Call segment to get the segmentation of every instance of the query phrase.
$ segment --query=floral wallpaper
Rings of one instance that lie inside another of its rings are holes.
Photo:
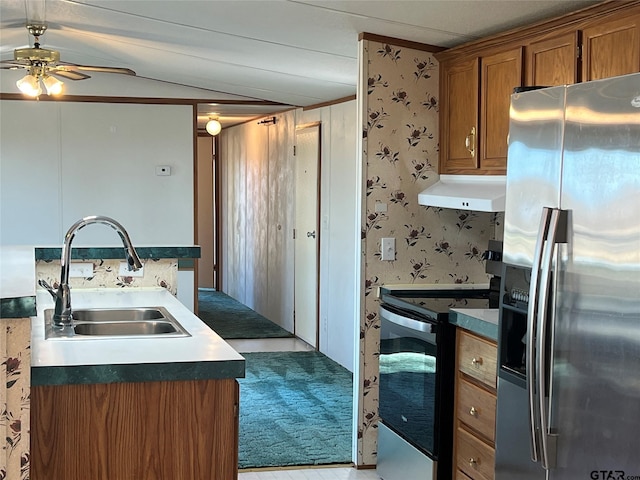
[[[0,376],[2,380],[0,387],[0,434],[5,439],[0,456],[0,480],[29,480],[30,458],[29,454],[30,448],[30,353],[31,319],[27,318],[0,319]]]
[[[177,295],[177,273],[178,267],[176,259],[143,259],[144,277],[118,276],[121,259],[74,260],[73,263],[91,263],[93,267],[93,275],[88,278],[73,277],[69,279],[71,288],[93,288],[118,287],[125,288],[148,287],[163,287],[170,291],[173,295]],[[37,280],[43,279],[56,289],[60,280],[60,260],[53,261],[37,260],[36,265],[36,276]]]
[[[362,94],[363,142],[363,174],[366,184],[363,200],[366,212],[362,222],[362,242],[364,286],[364,306],[360,329],[360,373],[357,465],[372,465],[376,463],[378,408],[378,382],[379,328],[377,287],[386,284],[487,283],[488,279],[481,256],[491,238],[501,238],[502,214],[425,207],[417,204],[417,194],[437,180],[439,146],[438,142],[439,82],[438,62],[430,52],[365,40],[360,45],[367,91]],[[397,255],[393,261],[381,261],[381,238],[395,237]]]

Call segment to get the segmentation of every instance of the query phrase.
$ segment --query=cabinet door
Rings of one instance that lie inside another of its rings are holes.
[[[636,11],[623,18],[603,23],[601,22],[583,29],[583,50],[582,81],[596,80],[640,71],[640,13]]]
[[[532,43],[526,47],[526,85],[531,86],[554,86],[578,83],[578,62],[579,32],[572,32],[564,35]]]
[[[441,77],[443,84],[443,93],[446,107],[442,111],[442,126],[440,138],[441,142],[440,173],[459,173],[463,170],[474,170],[478,167],[476,150],[477,142],[475,134],[477,130],[478,110],[478,100],[479,64],[478,59],[474,58],[463,62],[444,65]]]
[[[480,101],[481,107],[480,134],[480,155],[479,166],[482,171],[489,173],[505,173],[507,160],[507,138],[509,130],[509,120],[510,98],[514,88],[522,85],[522,65],[523,61],[522,46],[514,49],[488,56],[483,56],[481,60],[482,70],[480,81],[482,92]]]

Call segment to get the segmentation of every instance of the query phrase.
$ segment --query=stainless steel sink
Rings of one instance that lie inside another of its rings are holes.
[[[45,323],[45,339],[75,339],[104,338],[136,338],[153,336],[162,337],[170,337],[189,336],[189,334],[171,314],[163,307],[144,307],[142,308],[107,309],[79,309],[73,311],[74,325],[72,329],[53,329],[51,320],[54,310],[48,309],[44,311]]]
[[[76,323],[89,322],[125,322],[149,320],[156,320],[168,318],[169,315],[166,309],[161,310],[158,306],[154,308],[142,308],[120,309],[85,309],[73,311],[73,317]]]
[[[178,333],[178,329],[171,323],[166,321],[136,321],[130,322],[126,321],[124,322],[83,323],[75,324],[74,329],[76,335],[118,336],[145,335],[156,335],[173,334]]]

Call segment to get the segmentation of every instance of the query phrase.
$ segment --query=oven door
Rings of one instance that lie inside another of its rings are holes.
[[[437,404],[437,396],[438,342],[440,325],[433,320],[414,312],[404,310],[392,305],[382,304],[380,308],[381,322],[380,362],[379,414],[384,425],[431,458],[437,461],[438,447],[436,439],[438,425]]]

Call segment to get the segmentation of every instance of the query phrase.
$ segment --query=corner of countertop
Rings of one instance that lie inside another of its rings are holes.
[[[469,309],[458,308],[450,310],[449,322],[454,325],[494,341],[498,341],[499,309]]]

